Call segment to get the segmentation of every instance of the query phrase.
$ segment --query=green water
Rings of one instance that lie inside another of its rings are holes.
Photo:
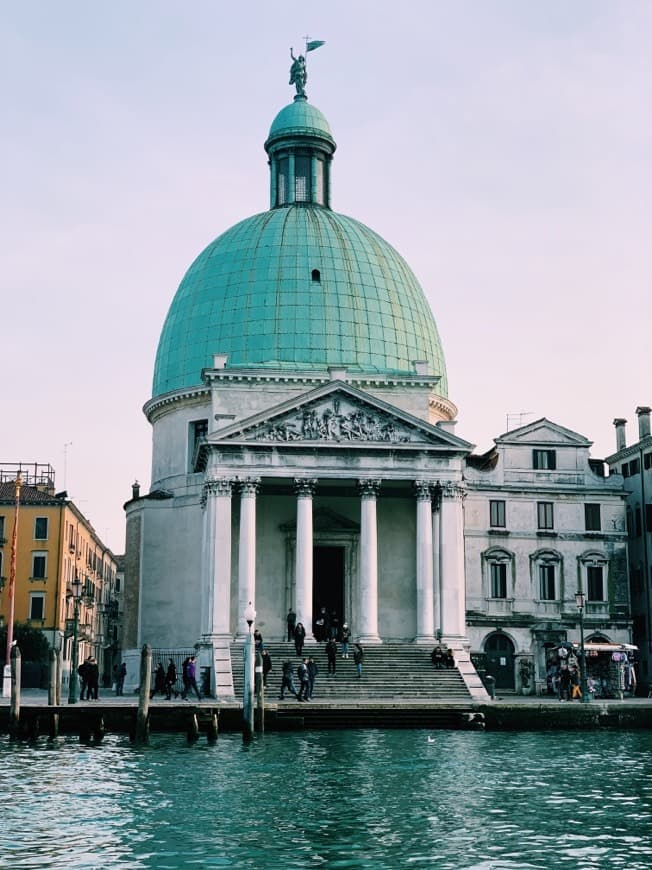
[[[68,738],[49,745],[44,739],[34,748],[0,739],[0,868],[183,868],[373,868],[422,867],[440,870],[515,870],[519,868],[589,868],[635,870],[652,867],[652,736],[646,732],[522,733],[434,732],[414,731],[331,731],[266,735],[245,747],[238,735],[222,735],[213,747],[200,742],[188,748],[181,736],[154,736],[150,748],[134,749],[124,738],[108,737],[100,747],[85,747]]]

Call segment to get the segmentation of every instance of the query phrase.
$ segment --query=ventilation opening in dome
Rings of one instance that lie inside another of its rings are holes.
[[[311,274],[312,278],[312,281],[316,283],[320,283],[321,279],[320,272],[318,269],[313,269]]]

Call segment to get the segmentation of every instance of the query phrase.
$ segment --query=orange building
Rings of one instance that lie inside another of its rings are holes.
[[[14,594],[14,623],[26,623],[43,631],[51,647],[61,651],[63,682],[67,686],[71,666],[74,619],[73,579],[78,578],[82,584],[82,597],[79,603],[78,637],[80,663],[86,656],[95,655],[102,675],[110,679],[112,668],[118,657],[117,604],[114,598],[116,583],[116,557],[101,541],[90,523],[64,492],[55,492],[54,470],[50,465],[37,463],[2,463],[0,469],[0,622],[7,624],[10,609],[9,590],[13,528],[16,518],[16,481],[19,472],[21,477],[16,543],[16,560]]]

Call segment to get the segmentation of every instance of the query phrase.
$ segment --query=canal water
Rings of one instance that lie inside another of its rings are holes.
[[[239,735],[221,735],[213,747],[201,742],[187,747],[182,736],[154,735],[147,749],[132,748],[124,737],[109,736],[99,747],[83,747],[76,740],[40,741],[34,748],[0,738],[0,868],[371,868],[436,868],[442,870],[509,870],[555,868],[649,870],[652,866],[652,735],[646,732],[514,733],[379,730],[268,734],[245,747]]]

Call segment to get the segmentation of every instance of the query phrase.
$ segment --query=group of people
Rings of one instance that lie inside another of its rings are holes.
[[[436,645],[431,654],[431,660],[435,669],[454,668],[455,666],[455,659],[452,651],[449,647],[445,653],[440,645]]]
[[[99,688],[99,667],[96,660],[93,656],[89,656],[80,664],[77,670],[80,682],[80,700],[97,700]]]
[[[165,695],[166,700],[171,700],[173,696],[178,699],[180,692],[176,689],[177,677],[177,668],[173,659],[169,657],[167,669],[165,669],[162,662],[158,662],[154,675],[154,683],[150,693],[150,700],[158,694]],[[181,694],[182,700],[187,700],[188,696],[193,691],[200,702],[202,698],[196,681],[196,657],[192,655],[185,658],[182,664],[182,680],[183,688]]]

